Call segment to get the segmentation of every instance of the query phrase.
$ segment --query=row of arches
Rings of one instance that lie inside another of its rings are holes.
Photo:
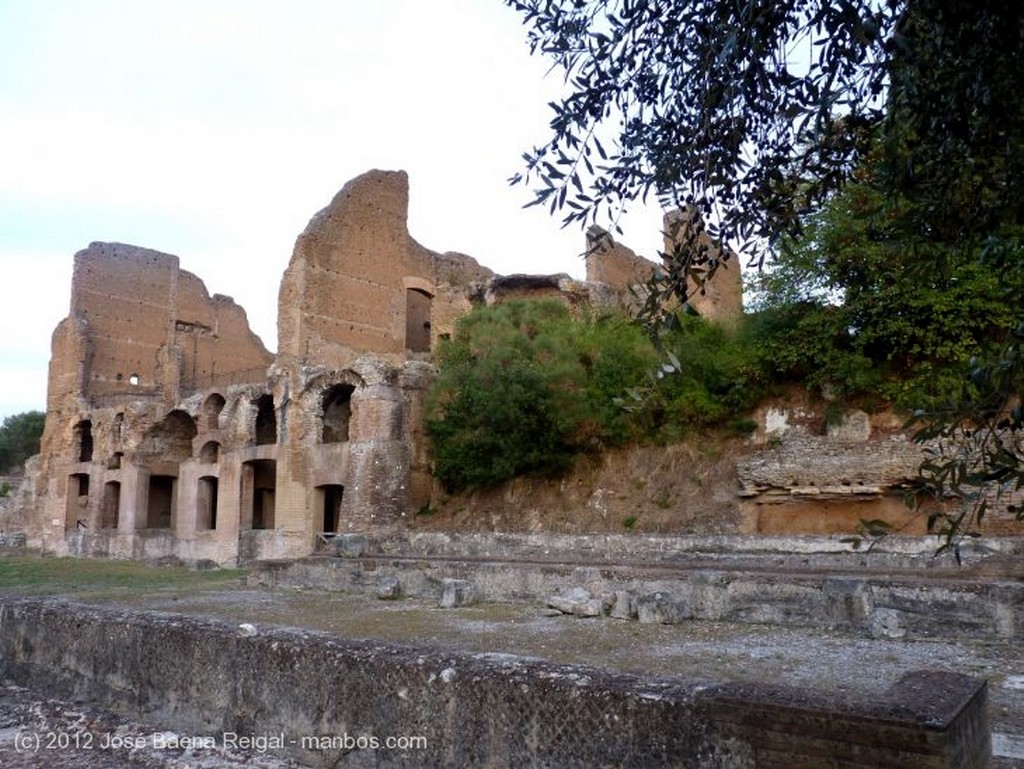
[[[73,427],[74,461],[68,476],[65,523],[67,531],[81,529],[117,531],[169,530],[186,537],[190,531],[240,532],[273,529],[277,526],[276,495],[277,462],[272,452],[244,453],[247,447],[276,445],[279,438],[276,406],[272,394],[264,392],[251,397],[251,443],[238,447],[242,453],[225,466],[222,436],[235,434],[221,420],[228,401],[220,393],[210,393],[194,415],[183,409],[173,409],[132,441],[124,413],[118,413],[95,434],[93,418],[80,419]],[[310,395],[319,416],[314,444],[342,444],[350,441],[356,383],[334,381],[321,384]],[[309,489],[314,531],[336,534],[342,525],[344,485],[326,482]],[[96,450],[112,452],[105,463],[105,472],[96,469]]]
[[[201,420],[204,432],[217,430],[220,414],[226,404],[224,397],[215,392],[205,400],[199,416],[194,418],[184,410],[173,410],[145,433],[137,450],[137,455],[169,461],[183,461],[191,457],[193,441],[200,431],[197,421]],[[326,389],[321,397],[320,420],[320,442],[325,443],[347,442],[350,435],[349,427],[352,416],[352,397],[355,390],[354,385],[342,383]],[[256,412],[253,437],[255,445],[275,445],[278,439],[277,416],[272,394],[266,393],[252,401]],[[76,424],[73,432],[72,453],[75,462],[92,462],[94,453],[93,422],[85,418]],[[200,449],[199,458],[203,463],[217,462],[221,444],[210,440]],[[122,441],[124,415],[119,412],[114,419],[113,444],[118,447]],[[115,451],[109,468],[119,467],[123,452]]]
[[[253,460],[244,464],[240,490],[241,506],[240,529],[245,530],[265,530],[275,528],[276,461],[272,460]],[[173,529],[178,478],[166,475],[151,475],[148,480],[145,519],[137,522],[136,528],[153,529]],[[218,529],[218,511],[220,492],[220,478],[211,474],[198,477],[195,499],[195,530],[212,531]],[[322,533],[337,533],[341,524],[344,486],[340,484],[326,484],[314,488],[319,517],[316,523]],[[77,472],[69,477],[67,524],[69,530],[90,528],[89,521],[90,475]],[[100,529],[115,530],[120,527],[121,482],[112,480],[104,484],[97,522]]]

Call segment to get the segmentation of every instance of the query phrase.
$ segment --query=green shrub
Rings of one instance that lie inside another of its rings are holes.
[[[438,354],[439,377],[429,397],[427,428],[434,442],[435,475],[451,490],[472,486],[490,486],[524,473],[559,474],[567,469],[576,453],[627,440],[631,435],[630,417],[612,404],[612,396],[639,379],[656,363],[653,348],[638,328],[618,316],[574,319],[561,303],[554,301],[517,301],[476,310],[458,322],[453,338],[441,345]]]
[[[644,388],[635,388],[620,402],[644,424],[650,437],[659,441],[677,440],[693,430],[744,418],[746,414],[767,391],[770,383],[760,360],[756,339],[744,328],[734,331],[692,315],[680,314],[672,330],[664,332],[658,342],[664,351],[665,360]]]

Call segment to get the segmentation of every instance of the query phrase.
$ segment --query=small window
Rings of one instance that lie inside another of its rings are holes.
[[[208,464],[213,464],[217,463],[219,459],[220,445],[217,441],[209,441],[202,446],[199,457],[201,463]]]
[[[329,443],[347,442],[349,438],[349,425],[351,417],[351,398],[355,388],[351,385],[341,384],[333,387],[325,392],[322,402],[322,443]]]
[[[432,297],[426,292],[419,289],[407,289],[406,294],[406,336],[405,345],[408,350],[414,353],[423,353],[430,352],[431,344],[431,311]]]
[[[216,430],[218,427],[219,417],[226,404],[225,398],[218,393],[213,393],[204,402],[202,411],[204,416],[205,428],[209,430]]]
[[[88,462],[92,461],[93,453],[93,445],[92,424],[90,420],[83,420],[76,425],[74,433],[74,445],[77,462]]]

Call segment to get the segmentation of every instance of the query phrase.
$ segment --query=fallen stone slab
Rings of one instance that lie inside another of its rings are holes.
[[[604,613],[604,603],[602,599],[594,596],[584,589],[576,587],[571,589],[565,593],[549,596],[546,600],[546,605],[565,614],[580,617],[601,617]]]
[[[637,599],[637,617],[641,623],[650,624],[678,624],[694,618],[694,614],[692,608],[685,600],[672,594],[661,592],[656,592],[642,596]]]

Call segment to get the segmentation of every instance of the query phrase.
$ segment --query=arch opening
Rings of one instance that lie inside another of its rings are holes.
[[[257,412],[255,424],[255,444],[260,445],[272,445],[277,443],[277,421],[273,398],[270,394],[264,394],[254,402]]]

